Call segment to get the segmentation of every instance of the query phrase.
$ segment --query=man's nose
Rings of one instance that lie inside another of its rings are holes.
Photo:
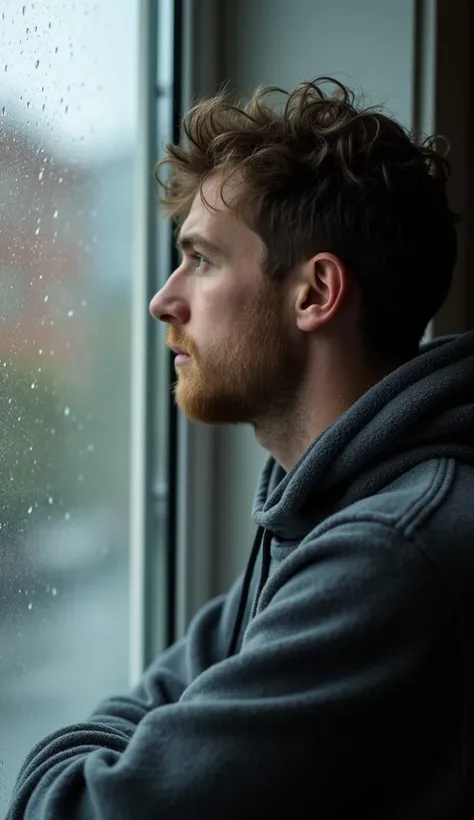
[[[166,323],[179,322],[183,325],[189,317],[189,310],[184,300],[175,293],[174,294],[169,286],[170,279],[165,286],[160,289],[152,298],[149,306],[149,311],[153,318]]]
[[[152,298],[149,305],[149,311],[152,317],[157,320],[160,320],[163,312],[161,290],[159,290]]]

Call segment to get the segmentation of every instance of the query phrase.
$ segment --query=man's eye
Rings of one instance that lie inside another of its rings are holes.
[[[194,254],[194,258],[196,261],[196,266],[197,268],[201,268],[208,264],[208,260],[203,256],[199,254]]]

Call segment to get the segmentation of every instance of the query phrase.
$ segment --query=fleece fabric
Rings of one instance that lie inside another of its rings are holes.
[[[130,693],[105,700],[85,722],[52,733],[32,750],[20,771],[7,820],[221,820],[225,818],[346,820],[352,816],[376,820],[448,820],[472,816],[473,742],[474,525],[474,333],[437,339],[420,347],[419,354],[373,387],[316,439],[288,473],[270,456],[262,471],[252,514],[258,529],[247,573],[238,578],[228,593],[207,603],[194,618],[185,637],[158,657]]]

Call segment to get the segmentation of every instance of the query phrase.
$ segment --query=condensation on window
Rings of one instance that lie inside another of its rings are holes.
[[[132,0],[40,0],[28,3],[5,0],[0,5],[0,398],[2,425],[0,448],[0,815],[24,756],[38,739],[62,724],[83,718],[105,691],[124,688],[127,679],[128,561],[130,305],[133,249],[133,172],[136,127],[137,37],[139,4]]]

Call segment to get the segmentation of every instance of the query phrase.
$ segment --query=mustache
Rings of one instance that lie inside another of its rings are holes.
[[[166,337],[166,343],[169,348],[173,348],[174,347],[178,348],[187,354],[192,355],[192,351],[191,346],[187,341],[178,335],[173,333],[167,332]]]

